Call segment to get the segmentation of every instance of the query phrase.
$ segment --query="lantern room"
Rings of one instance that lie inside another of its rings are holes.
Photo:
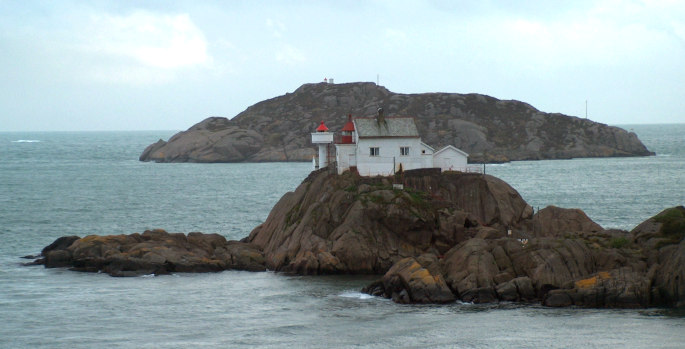
[[[341,139],[340,143],[343,144],[353,144],[354,142],[354,134],[355,130],[354,125],[351,114],[348,114],[348,120],[346,124],[344,126],[341,131]]]
[[[315,133],[311,133],[311,140],[313,144],[318,144],[319,151],[318,164],[317,168],[322,168],[328,166],[328,161],[329,147],[333,142],[334,133],[330,132],[327,126],[326,126],[322,120],[321,123],[317,128]]]

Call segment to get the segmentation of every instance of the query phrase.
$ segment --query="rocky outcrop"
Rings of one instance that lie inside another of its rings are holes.
[[[255,104],[233,118],[211,117],[172,137],[165,143],[162,139],[146,148],[140,156],[140,161],[175,162],[310,161],[316,150],[310,142],[310,133],[322,119],[332,131],[340,130],[350,113],[355,116],[374,116],[378,107],[382,106],[389,115],[414,116],[423,141],[437,148],[452,144],[467,152],[473,162],[500,162],[517,160],[620,156],[641,156],[653,154],[642,144],[634,133],[588,120],[559,114],[544,113],[523,102],[499,100],[485,95],[445,93],[403,94],[394,93],[373,83],[323,84],[304,84],[294,92]]]
[[[685,243],[680,246],[685,230],[678,222],[685,214],[679,208],[667,211],[642,224],[632,232],[603,229],[579,209],[567,209],[551,206],[532,214],[532,210],[513,188],[496,178],[477,174],[445,173],[429,170],[406,171],[402,176],[369,178],[348,173],[338,176],[324,169],[313,173],[293,192],[286,194],[274,208],[265,222],[254,230],[246,240],[262,248],[268,269],[305,274],[338,273],[383,273],[384,277],[365,288],[368,293],[387,297],[401,303],[442,303],[457,299],[468,302],[485,303],[504,301],[538,302],[548,306],[618,307],[679,306],[685,297],[680,295]],[[392,184],[403,184],[401,190]]]
[[[262,148],[263,138],[259,133],[253,130],[243,129],[235,125],[225,118],[217,117],[210,117],[192,127],[186,131],[177,134],[170,138],[168,142],[161,140],[147,147],[139,158],[144,161],[149,159],[161,162],[201,162],[205,163],[220,162],[238,162],[247,160],[249,154],[253,154]]]
[[[594,307],[639,307],[658,306],[681,307],[685,305],[685,286],[682,281],[685,274],[685,210],[682,206],[666,210],[641,224],[631,232],[598,229],[580,210],[566,210],[552,207],[546,212],[542,210],[533,218],[514,229],[517,234],[528,234],[529,238],[498,237],[483,239],[477,237],[466,240],[449,250],[440,261],[440,268],[449,287],[460,300],[477,303],[488,303],[502,301],[535,301],[551,307],[571,306]],[[536,231],[526,231],[524,227],[535,227]],[[411,294],[413,290],[409,286],[404,294]],[[370,293],[377,294],[372,287]],[[396,299],[394,295],[384,295]]]
[[[246,243],[226,240],[223,236],[216,234],[190,233],[186,236],[180,233],[170,234],[163,230],[151,230],[140,234],[100,236],[93,235],[80,238],[76,236],[64,237],[58,239],[42,251],[42,258],[32,264],[43,264],[47,267],[68,267],[74,271],[103,272],[115,276],[135,276],[149,274],[167,274],[175,272],[213,272],[231,269],[256,271],[265,270],[262,252],[258,247]]]
[[[447,283],[462,300],[477,303],[488,303],[500,301],[540,301],[549,306],[564,306],[573,305],[597,307],[612,306],[645,306],[650,304],[649,281],[646,277],[646,265],[637,254],[605,247],[599,244],[595,245],[582,238],[569,239],[537,238],[521,241],[509,238],[494,239],[471,239],[449,251],[443,262]],[[602,237],[598,235],[595,240],[602,241]]]
[[[458,243],[478,235],[504,236],[506,228],[532,216],[532,209],[513,188],[497,178],[478,174],[440,173],[439,169],[407,171],[396,178],[367,178],[348,172],[340,176],[329,173],[324,169],[313,173],[293,192],[286,194],[273,208],[266,221],[251,232],[248,241],[263,248],[267,265],[270,269],[305,274],[350,273],[384,273],[398,260],[426,253],[441,255]],[[399,190],[393,187],[393,181],[401,181],[405,189]]]
[[[204,272],[230,269],[271,270],[301,274],[380,274],[382,278],[363,289],[367,293],[390,298],[399,303],[445,303],[457,300],[476,303],[511,301],[540,303],[547,306],[618,307],[685,306],[685,208],[681,206],[666,210],[642,223],[630,232],[603,229],[578,209],[566,209],[550,206],[535,213],[513,188],[493,176],[428,169],[407,171],[392,177],[361,177],[351,171],[338,176],[326,168],[311,173],[294,192],[286,193],[272,210],[264,223],[254,229],[242,242],[230,241],[216,234],[170,234],[160,230],[128,235],[74,237],[62,237],[44,249],[38,263],[50,267],[67,267],[82,271],[99,271],[118,276],[180,272]]]

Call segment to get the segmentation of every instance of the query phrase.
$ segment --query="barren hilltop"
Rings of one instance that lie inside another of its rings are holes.
[[[255,162],[278,161],[309,161],[316,152],[309,135],[322,119],[332,131],[339,131],[347,120],[348,113],[356,117],[374,115],[378,107],[383,107],[389,116],[414,116],[422,141],[436,148],[451,144],[469,153],[471,162],[502,162],[518,160],[560,159],[588,157],[642,156],[653,155],[632,132],[588,120],[556,113],[541,112],[527,103],[511,100],[501,100],[481,94],[436,93],[398,94],[370,82],[340,84],[315,83],[303,85],[293,92],[257,103],[231,119],[220,117],[210,117],[165,141],[161,140],[147,147],[140,157],[140,161],[173,162]]]

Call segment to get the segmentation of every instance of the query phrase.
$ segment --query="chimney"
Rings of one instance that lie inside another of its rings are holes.
[[[380,126],[381,123],[385,123],[384,115],[384,111],[382,107],[379,107],[378,109],[377,122]]]

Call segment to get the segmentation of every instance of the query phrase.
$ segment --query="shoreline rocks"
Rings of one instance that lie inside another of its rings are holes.
[[[186,235],[181,233],[169,233],[160,229],[146,231],[141,234],[96,236],[92,235],[81,238],[77,236],[61,237],[42,251],[41,258],[29,264],[36,265],[43,265],[48,268],[67,267],[71,270],[87,272],[103,272],[113,276],[137,276],[151,274],[159,275],[177,272],[216,272],[229,269],[238,270],[265,271],[263,255],[257,247],[247,243],[235,241],[227,241],[223,236],[216,234],[190,233]]]
[[[476,303],[489,303],[505,301],[538,303],[552,307],[566,306],[628,308],[660,306],[685,307],[685,208],[681,206],[668,209],[645,221],[629,232],[601,228],[579,209],[567,209],[550,206],[535,213],[512,187],[492,176],[425,169],[408,171],[393,177],[362,177],[350,172],[338,175],[325,168],[311,173],[294,192],[286,193],[273,208],[266,220],[241,241],[229,241],[217,234],[171,234],[161,230],[147,231],[141,234],[60,238],[43,250],[42,258],[33,263],[53,267],[67,267],[78,271],[105,272],[117,277],[178,272],[208,272],[232,269],[245,270],[268,270],[299,274],[379,274],[382,278],[364,288],[364,292],[389,298],[398,303],[448,303],[457,300]],[[402,190],[392,184],[402,184]]]

